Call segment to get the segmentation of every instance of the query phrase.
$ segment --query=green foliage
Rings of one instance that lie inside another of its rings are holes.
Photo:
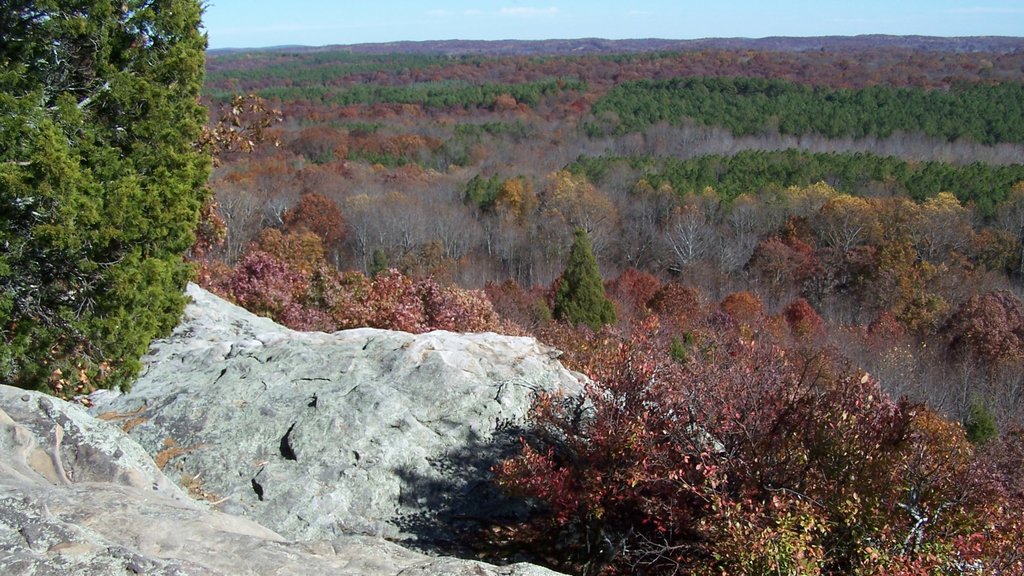
[[[887,137],[898,131],[922,133],[951,140],[967,138],[986,144],[1024,141],[1024,85],[1013,83],[961,86],[949,91],[874,86],[858,90],[815,88],[787,81],[755,78],[690,77],[667,80],[643,80],[621,84],[610,91],[592,108],[595,116],[614,114],[620,121],[614,130],[620,133],[637,131],[660,122],[675,124],[691,119],[701,124],[726,127],[739,136],[776,131],[792,135],[819,134],[832,138],[876,136]]]
[[[543,325],[553,320],[553,314],[550,308],[543,299],[538,299],[534,304],[533,312],[537,324]]]
[[[4,295],[0,302],[0,381],[66,394],[98,387],[127,386],[140,367],[138,360],[154,337],[167,333],[175,325],[184,306],[183,287],[190,274],[182,256],[192,244],[210,165],[209,155],[196,148],[207,114],[197,103],[203,79],[205,37],[199,32],[201,4],[195,0],[34,2],[20,0],[7,5],[0,26],[0,166],[0,286]]]
[[[686,343],[678,336],[674,336],[669,349],[669,356],[675,361],[679,363],[683,363],[686,361],[688,354],[688,342]],[[686,334],[688,341],[691,334]]]
[[[969,412],[965,420],[964,425],[968,440],[975,445],[980,445],[985,444],[998,436],[995,421],[993,416],[986,406],[980,402],[976,401],[971,404]]]
[[[500,191],[503,183],[502,179],[496,175],[489,178],[486,178],[476,175],[467,183],[464,198],[466,203],[478,207],[483,210],[488,210],[492,209]]]
[[[894,194],[905,193],[918,202],[935,196],[942,191],[952,191],[963,205],[972,201],[984,215],[991,216],[998,205],[1006,199],[1015,183],[1024,180],[1024,165],[992,166],[982,164],[958,165],[939,162],[908,162],[895,158],[862,153],[808,153],[795,150],[777,152],[745,151],[732,156],[711,155],[685,160],[669,158],[656,159],[645,157],[618,158],[614,157],[580,158],[569,167],[571,171],[584,174],[599,185],[612,166],[626,166],[640,174],[655,188],[667,183],[680,195],[700,192],[711,186],[723,199],[731,200],[743,194],[767,190],[783,190],[791,186],[805,186],[824,181],[838,191],[853,195],[866,195],[880,186]]]
[[[371,277],[374,277],[387,270],[391,267],[389,259],[386,253],[383,249],[378,248],[373,251],[371,263],[369,267],[369,272]]]
[[[574,240],[566,267],[561,277],[555,296],[553,313],[555,318],[567,321],[575,325],[584,324],[595,330],[606,324],[614,323],[616,316],[613,303],[606,297],[601,276],[591,246],[588,234],[583,228],[577,228],[574,235]]]

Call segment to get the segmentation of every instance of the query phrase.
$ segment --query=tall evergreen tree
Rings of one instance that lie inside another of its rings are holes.
[[[198,0],[8,0],[0,13],[0,207],[0,381],[66,394],[95,387],[127,385],[139,369],[139,359],[152,339],[171,330],[184,307],[183,289],[190,272],[182,257],[192,243],[210,166],[209,154],[196,147],[207,117],[198,100],[203,81],[206,39],[199,29],[203,7]]]
[[[589,236],[583,228],[576,228],[567,264],[556,292],[553,312],[556,318],[576,324],[584,324],[595,330],[616,320],[614,305],[605,295],[603,283],[591,246]]]

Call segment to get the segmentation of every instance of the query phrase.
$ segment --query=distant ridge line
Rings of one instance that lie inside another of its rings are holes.
[[[791,52],[820,50],[833,51],[860,50],[885,48],[935,52],[969,53],[974,52],[997,53],[1011,53],[1024,51],[1024,37],[993,36],[942,37],[913,35],[903,36],[877,34],[850,36],[735,38],[712,38],[681,40],[651,38],[643,39],[613,40],[597,38],[535,40],[463,40],[407,41],[319,46],[301,46],[297,45],[256,48],[225,48],[209,50],[211,54],[260,51],[318,52],[325,51],[346,51],[365,54],[382,54],[393,53],[464,56],[469,55],[496,56],[593,55],[624,53],[700,50],[749,50]]]

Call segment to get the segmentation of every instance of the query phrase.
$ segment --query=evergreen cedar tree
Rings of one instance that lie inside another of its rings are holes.
[[[581,228],[576,228],[574,235],[574,240],[565,269],[561,277],[556,291],[553,311],[556,318],[567,321],[575,325],[584,324],[596,331],[605,325],[615,322],[616,314],[612,302],[606,297],[603,284],[587,232]]]
[[[67,395],[97,387],[127,386],[136,374],[150,340],[171,331],[186,304],[183,289],[191,271],[182,258],[194,241],[194,232],[207,191],[210,155],[198,145],[207,114],[198,101],[204,77],[206,38],[199,30],[203,6],[197,0],[6,0],[0,17],[0,206],[0,324],[0,381]]]

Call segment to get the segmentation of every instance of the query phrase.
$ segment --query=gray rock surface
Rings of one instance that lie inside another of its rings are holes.
[[[176,480],[192,480],[224,512],[248,517],[292,540],[329,539],[352,533],[415,540],[428,549],[450,550],[460,540],[460,530],[494,517],[515,513],[487,482],[489,466],[516,441],[514,426],[526,413],[536,390],[578,390],[581,376],[566,370],[555,358],[558,354],[530,338],[439,332],[418,335],[369,329],[350,330],[332,334],[295,332],[254,316],[192,285],[185,320],[169,338],[153,344],[142,375],[128,395],[99,397],[92,413],[124,422],[132,437],[165,466],[163,471]]]
[[[162,473],[142,448],[115,426],[92,418],[82,408],[41,394],[0,385],[0,573],[9,576],[61,576],[127,574],[191,576],[210,575],[228,576],[296,574],[354,576],[432,575],[437,576],[547,576],[555,573],[527,564],[497,567],[470,561],[425,556],[379,539],[363,536],[344,536],[328,540],[294,543],[248,519],[224,514],[191,499]]]

